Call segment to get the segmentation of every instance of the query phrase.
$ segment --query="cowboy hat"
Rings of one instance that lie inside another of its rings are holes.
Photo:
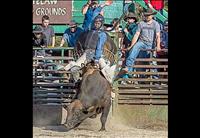
[[[43,29],[39,26],[35,26],[34,30],[33,28],[33,33],[42,33],[43,31]]]
[[[165,20],[163,24],[164,26],[168,26],[168,20]]]
[[[124,20],[125,21],[127,21],[128,18],[135,18],[136,23],[137,21],[137,17],[133,12],[129,12],[128,15],[125,15]]]
[[[70,27],[76,27],[78,24],[76,21],[72,20],[66,24]]]
[[[158,13],[154,11],[150,8],[146,9],[145,9],[144,13],[143,11],[144,16],[148,16],[157,14]]]

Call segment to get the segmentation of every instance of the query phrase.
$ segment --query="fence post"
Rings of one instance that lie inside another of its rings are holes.
[[[116,113],[118,106],[118,92],[119,90],[118,85],[118,81],[117,81],[113,83],[112,94],[113,94],[112,97],[114,97],[110,99],[112,99],[112,116],[115,116],[116,114]],[[113,39],[114,42],[117,47],[117,51],[119,51],[119,35],[115,33],[112,33]],[[119,57],[119,53],[117,52],[115,56],[114,57],[114,58],[116,61],[117,66],[116,69],[118,71],[119,62],[118,64]],[[117,75],[115,72],[115,76]]]
[[[62,49],[61,52],[61,57],[64,57],[64,49]],[[65,62],[63,61],[62,59],[61,63]]]

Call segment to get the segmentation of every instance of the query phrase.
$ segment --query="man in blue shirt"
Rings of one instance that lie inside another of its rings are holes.
[[[107,39],[107,37],[106,33],[102,30],[103,28],[104,21],[104,17],[100,15],[98,15],[94,20],[94,28],[93,26],[92,31],[97,32],[98,32],[98,41],[96,49],[94,58],[96,63],[98,64],[98,62],[102,55],[103,49],[103,47]]]
[[[111,85],[112,84],[114,76],[115,68],[116,70],[116,65],[112,65],[112,67],[109,62],[105,62],[107,61],[103,58],[103,50],[105,43],[107,39],[107,34],[103,31],[104,17],[100,15],[99,15],[95,17],[94,22],[94,28],[92,28],[92,31],[97,32],[98,32],[98,37],[99,35],[97,45],[94,56],[94,60],[97,67],[99,67],[101,71],[104,76],[108,81]]]
[[[73,20],[71,21],[67,24],[67,25],[70,27],[66,29],[63,35],[60,46],[61,47],[63,46],[65,42],[68,44],[68,47],[75,47],[76,42],[78,38],[83,31],[82,28],[81,28],[77,26],[79,24],[77,23]]]
[[[98,1],[99,0],[89,0],[86,5],[83,6],[82,10],[82,14],[85,15],[85,16],[82,27],[83,27],[84,31],[91,30],[92,26],[93,26],[92,24],[96,16],[100,14],[101,15],[103,16],[103,7],[108,6],[113,3],[109,1],[104,2],[106,3],[99,4]]]

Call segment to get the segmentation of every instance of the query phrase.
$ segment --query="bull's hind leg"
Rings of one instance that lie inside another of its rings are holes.
[[[98,131],[105,131],[106,130],[105,127],[105,123],[106,123],[110,108],[111,104],[111,100],[109,99],[107,103],[105,105],[102,112],[100,120],[101,120],[101,125],[102,125],[100,130]]]

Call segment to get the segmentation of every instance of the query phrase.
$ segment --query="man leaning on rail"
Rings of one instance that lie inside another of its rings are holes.
[[[156,51],[160,51],[161,50],[160,43],[160,26],[158,22],[153,19],[153,15],[154,15],[157,13],[152,11],[154,10],[150,9],[146,9],[144,12],[145,19],[138,24],[138,28],[131,42],[131,46],[123,50],[128,51],[129,51],[129,54],[126,59],[125,63],[125,67],[121,70],[120,74],[131,72],[132,68],[133,64],[134,65],[136,57],[137,57],[140,51],[140,49],[149,49],[156,48]]]

